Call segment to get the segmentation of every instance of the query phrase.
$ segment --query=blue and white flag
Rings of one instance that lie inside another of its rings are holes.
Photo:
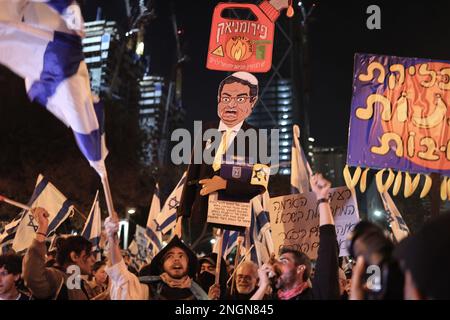
[[[31,100],[39,103],[65,124],[72,128],[77,142],[83,154],[94,168],[100,175],[106,175],[104,164],[107,152],[105,144],[102,110],[101,104],[94,108],[94,103],[90,88],[89,75],[82,51],[82,36],[83,21],[79,7],[75,1],[65,0],[32,1],[24,0],[0,0],[0,63],[6,66],[24,79],[28,95]]]
[[[291,193],[302,193],[309,192],[309,175],[312,173],[305,155],[299,141],[300,130],[298,125],[294,125],[293,130],[293,144],[291,148]]]
[[[186,172],[185,172],[175,188],[169,196],[166,201],[161,211],[156,220],[157,225],[158,223],[158,229],[163,233],[161,234],[166,234],[174,228],[176,224],[177,213],[177,209],[180,203],[183,187],[186,180]]]
[[[247,229],[246,233],[240,233],[236,231],[224,230],[223,236],[222,249],[224,260],[237,247],[238,241],[238,235],[243,237],[242,249],[244,250],[240,252],[241,259],[245,248],[252,248],[249,255],[251,260],[260,265],[266,262],[270,259],[270,255],[274,252],[274,247],[271,232],[268,207],[269,209],[270,200],[269,193],[265,192],[264,194],[256,196],[251,200],[252,210],[251,224],[249,229]],[[217,241],[213,251],[217,253],[218,251]]]
[[[0,235],[0,254],[2,254],[7,253],[9,249],[11,249],[16,233],[18,227],[26,211],[22,210],[15,219],[5,226]]]
[[[153,256],[157,254],[162,247],[162,240],[161,231],[158,230],[158,225],[156,221],[157,217],[160,215],[161,209],[160,199],[159,188],[158,184],[156,184],[151,203],[147,221],[146,230],[147,236],[149,237],[150,241],[149,249],[153,252]]]
[[[237,251],[238,239],[239,236],[244,237],[244,233],[236,232],[238,231],[229,230],[225,230],[223,231],[222,250],[222,257],[226,260],[229,255],[236,249]],[[213,248],[213,252],[218,253],[219,253],[219,242],[217,237]],[[244,244],[244,241],[242,241],[242,244]],[[240,248],[243,249],[243,247]]]
[[[45,208],[49,214],[49,224],[47,234],[47,236],[51,236],[54,232],[73,212],[73,205],[58,189],[41,175],[39,175],[34,192],[27,206],[34,208],[38,207]],[[20,222],[17,226],[15,233],[12,247],[17,253],[27,249],[31,244],[38,229],[38,225],[32,213],[26,210],[21,218]]]
[[[95,252],[97,260],[98,261],[101,259],[100,246],[101,235],[102,231],[101,214],[98,197],[99,193],[97,190],[97,192],[88,217],[85,223],[85,225],[80,235],[89,240],[92,244],[92,251]]]

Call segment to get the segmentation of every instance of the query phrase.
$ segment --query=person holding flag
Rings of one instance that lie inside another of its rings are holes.
[[[95,260],[91,251],[92,245],[90,241],[81,236],[70,236],[64,239],[62,238],[57,241],[57,248],[56,265],[52,267],[45,267],[45,257],[47,250],[45,242],[49,224],[48,213],[44,208],[34,208],[32,212],[38,224],[38,229],[34,240],[25,255],[23,263],[23,277],[25,284],[36,299],[69,300],[89,300],[86,288],[87,284],[79,277],[81,274],[88,275],[91,273]],[[78,272],[78,277],[71,274]]]

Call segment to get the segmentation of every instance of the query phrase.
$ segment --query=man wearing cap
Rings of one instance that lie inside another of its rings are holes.
[[[199,259],[199,269],[197,274],[196,281],[203,289],[208,295],[211,300],[221,300],[225,299],[227,286],[228,274],[226,266],[226,262],[222,257],[221,260],[219,282],[217,286],[218,290],[212,290],[215,286],[216,267],[217,261],[217,253],[211,253],[204,256]]]
[[[206,163],[202,156],[202,164],[194,163],[196,148],[195,148],[188,168],[186,182],[184,186],[178,211],[178,216],[191,218],[191,237],[193,241],[198,238],[203,228],[206,228],[206,218],[208,210],[208,195],[217,191],[229,197],[249,201],[266,190],[267,185],[254,183],[254,181],[244,181],[237,179],[231,179],[221,177],[220,170],[224,156],[233,156],[237,158],[249,160],[252,164],[259,163],[259,138],[255,146],[250,147],[248,139],[239,138],[254,129],[257,137],[259,132],[244,121],[250,115],[258,99],[258,80],[252,74],[245,72],[236,72],[226,78],[220,83],[218,93],[218,114],[220,121],[209,123],[203,126],[204,131],[212,129],[221,140],[218,148],[211,153],[214,158],[212,163]],[[202,155],[211,148],[212,142],[203,140],[197,142],[202,144]],[[218,145],[217,140],[214,145]]]
[[[105,229],[109,239],[111,264],[106,270],[112,282],[111,293],[111,300],[208,300],[207,295],[198,284],[193,281],[197,270],[198,261],[196,256],[192,250],[188,247],[176,236],[154,257],[149,265],[143,267],[139,273],[139,278],[128,270],[126,265],[121,255],[117,234],[119,227],[119,223],[108,217],[105,221]]]

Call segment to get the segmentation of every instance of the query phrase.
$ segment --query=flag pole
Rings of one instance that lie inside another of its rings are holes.
[[[32,210],[31,207],[28,206],[10,199],[9,199],[5,197],[0,195],[0,202],[4,202],[16,207],[20,208],[24,210],[30,211]]]
[[[240,249],[243,241],[243,237],[242,236],[238,236],[237,241],[237,247],[234,264],[234,270],[232,271],[235,271],[238,265],[240,256]],[[235,284],[235,278],[236,272],[233,272],[231,288],[231,294],[234,294]]]
[[[223,231],[222,229],[218,229],[218,235],[217,233],[218,241],[218,250],[216,264],[215,284],[217,285],[219,284],[220,276],[221,263],[222,259],[223,251]]]
[[[227,285],[233,278],[236,272],[236,271],[245,261],[253,248],[254,248],[254,243],[246,252],[243,258],[235,269],[234,271],[233,269],[233,274],[231,275],[227,281]]]
[[[114,209],[111,192],[110,189],[108,178],[106,173],[102,173],[104,174],[101,174],[101,179],[104,190],[105,198],[110,218],[118,220],[118,217]]]

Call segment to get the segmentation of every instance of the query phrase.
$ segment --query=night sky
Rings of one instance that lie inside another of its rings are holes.
[[[317,0],[309,25],[312,62],[312,91],[310,115],[311,119],[311,133],[316,139],[316,144],[322,146],[347,145],[348,126],[352,89],[353,57],[356,52],[450,60],[450,29],[448,17],[450,6],[449,1],[427,1],[415,2],[402,0],[390,1],[331,1]],[[191,58],[184,70],[183,102],[187,112],[186,126],[191,128],[193,120],[209,120],[217,118],[215,97],[218,84],[226,73],[207,70],[205,66],[212,14],[214,7],[219,1],[211,0],[197,0],[193,1],[181,0],[154,0],[154,6],[158,17],[149,24],[147,32],[147,51],[151,56],[151,73],[170,77],[175,56],[175,42],[170,18],[171,4],[174,8],[180,24],[184,31],[184,52]],[[85,20],[95,19],[95,8],[99,5],[103,5],[103,12],[106,17],[126,23],[124,2],[120,0],[89,0],[84,7]],[[378,4],[381,9],[381,30],[367,30],[366,23],[368,16],[365,11],[370,4]],[[304,1],[308,9],[314,1]],[[283,14],[279,19],[287,19]],[[255,3],[259,1],[247,1]]]

